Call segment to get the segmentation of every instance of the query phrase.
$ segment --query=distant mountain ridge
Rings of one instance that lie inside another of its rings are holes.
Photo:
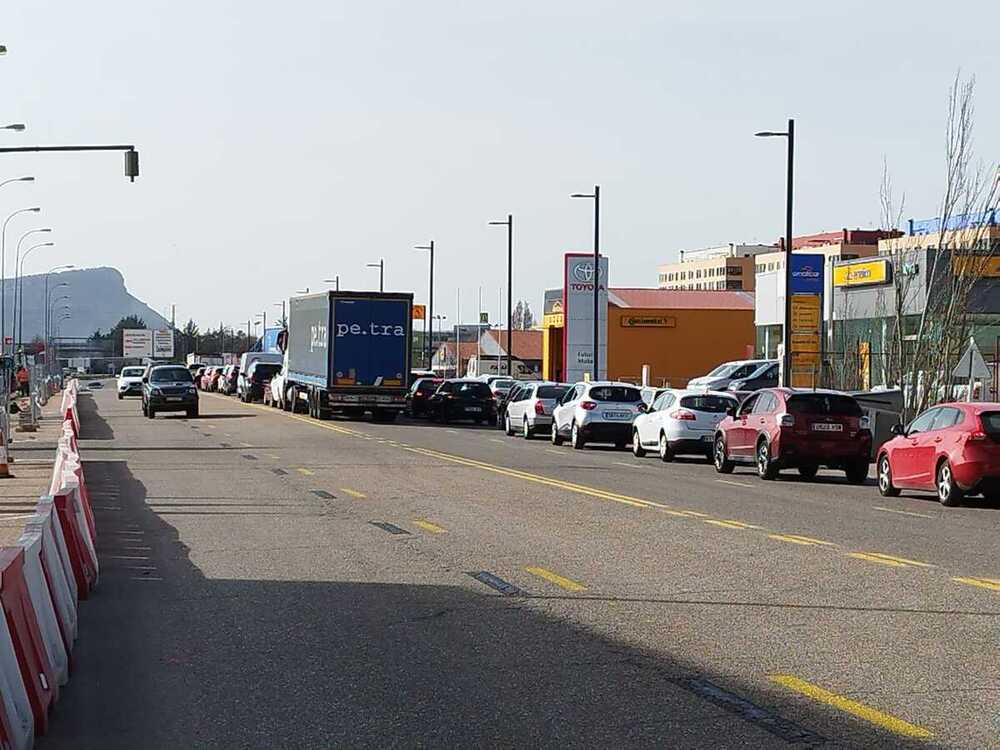
[[[69,270],[53,274],[49,278],[50,299],[54,301],[65,294],[72,298],[70,303],[72,318],[64,321],[59,328],[61,337],[88,337],[97,329],[107,332],[127,315],[136,315],[142,318],[148,328],[168,328],[171,322],[126,290],[124,277],[118,269],[107,267],[89,269]],[[28,343],[37,335],[41,336],[44,328],[44,316],[45,274],[23,276],[21,284],[24,302],[23,315],[23,340]],[[6,278],[4,285],[4,306],[6,310],[6,335],[11,335],[14,294],[14,279]],[[70,285],[53,290],[54,286],[64,282]],[[52,306],[58,310],[61,304]]]

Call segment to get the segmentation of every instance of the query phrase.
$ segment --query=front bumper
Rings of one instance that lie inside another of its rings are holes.
[[[183,411],[197,407],[199,402],[197,394],[188,394],[178,396],[154,395],[150,395],[147,400],[147,405],[157,411]]]
[[[126,384],[118,387],[118,393],[122,395],[142,395],[142,383],[132,383],[130,384]]]

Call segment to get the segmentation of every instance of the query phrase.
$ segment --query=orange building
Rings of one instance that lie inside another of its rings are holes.
[[[721,362],[754,356],[754,293],[738,291],[706,291],[671,289],[610,288],[608,296],[608,325],[606,333],[608,346],[606,378],[640,383],[643,365],[650,366],[650,383],[656,385],[684,386],[689,379],[705,374]],[[563,380],[561,299],[550,291],[546,296],[546,309],[543,319],[543,376],[552,380]]]

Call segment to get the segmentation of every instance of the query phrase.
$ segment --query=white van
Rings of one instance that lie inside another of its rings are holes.
[[[246,352],[241,355],[240,362],[240,368],[237,380],[237,386],[236,393],[237,397],[242,398],[246,389],[246,383],[245,378],[250,366],[253,362],[261,362],[281,365],[283,360],[283,354],[275,352]]]

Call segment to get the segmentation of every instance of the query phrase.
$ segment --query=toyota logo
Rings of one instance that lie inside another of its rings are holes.
[[[579,281],[583,283],[592,283],[594,280],[594,264],[591,262],[577,264],[573,270],[574,277]]]

